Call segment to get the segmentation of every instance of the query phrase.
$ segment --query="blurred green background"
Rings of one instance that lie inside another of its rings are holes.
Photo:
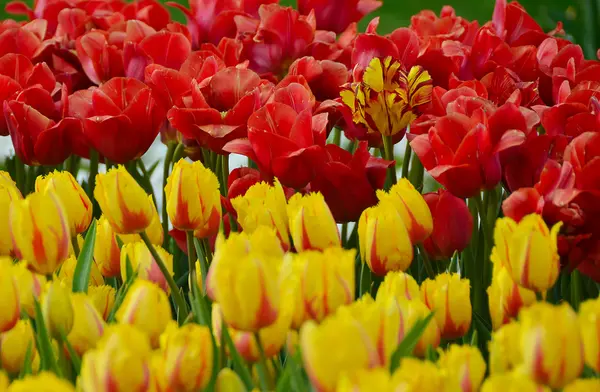
[[[554,28],[558,20],[563,21],[566,31],[573,40],[582,45],[588,56],[594,56],[597,44],[600,40],[600,0],[523,0],[521,2],[535,19],[547,30]],[[410,22],[410,17],[423,9],[431,9],[437,12],[446,4],[452,5],[456,10],[457,14],[468,19],[476,19],[483,23],[491,19],[495,0],[430,0],[420,1],[384,0],[384,5],[375,13],[368,17],[381,16],[380,33],[387,33],[398,27],[407,26]],[[9,0],[0,0],[1,8],[0,17],[4,18],[8,17],[4,12],[4,6]],[[280,0],[283,5],[294,5],[296,0]],[[177,20],[182,20],[183,16],[178,10],[172,13]],[[185,4],[188,0],[174,0]],[[25,1],[31,4],[32,0]]]

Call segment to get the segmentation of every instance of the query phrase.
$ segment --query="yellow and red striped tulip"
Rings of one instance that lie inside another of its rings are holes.
[[[484,378],[486,370],[486,364],[481,353],[477,347],[466,345],[462,346],[453,344],[447,350],[440,353],[438,364],[443,373],[447,375],[447,383],[463,392],[471,392],[478,391]]]
[[[85,293],[72,293],[71,298],[74,316],[73,325],[70,333],[68,334],[67,339],[79,356],[83,356],[83,354],[89,350],[94,348],[104,332],[105,324],[103,319],[90,298]]]
[[[163,349],[164,367],[161,373],[164,373],[164,376],[168,390],[187,392],[202,390],[207,386],[210,380],[213,367],[213,351],[211,333],[208,327],[190,323],[185,325],[168,335]]]
[[[425,303],[430,309],[435,311],[435,316],[443,339],[456,339],[463,336],[469,330],[472,319],[472,308],[470,300],[470,283],[468,279],[462,278],[457,274],[443,273],[435,277],[435,280],[427,279],[421,285],[422,298]]]
[[[200,161],[190,162],[182,159],[175,163],[166,185],[165,189],[168,217],[175,228],[186,231],[194,231],[198,239],[217,234],[221,220],[221,205],[219,187],[219,182],[216,175],[209,169],[204,167]]]
[[[399,270],[398,272],[391,272],[387,274],[378,289],[376,299],[378,300],[389,297],[399,300],[405,299],[409,300],[422,298],[418,284],[412,276]]]
[[[101,173],[96,176],[96,186],[94,192],[94,196],[98,203],[105,217],[108,221],[115,232],[119,234],[134,234],[143,231],[149,227],[154,217],[155,212],[155,208],[150,197],[123,166],[119,166],[116,168],[112,168],[106,173]]]
[[[143,241],[129,243],[124,245],[121,250],[121,274],[123,281],[128,280],[126,264],[128,259],[131,264],[132,270],[138,274],[137,278],[149,281],[154,283],[164,290],[168,294],[170,291],[166,278],[162,273],[150,251]],[[164,263],[171,276],[173,275],[173,256],[161,247],[157,245],[153,246]]]
[[[30,268],[39,273],[45,275],[53,274],[58,267],[69,257],[70,235],[67,216],[64,207],[57,196],[51,192],[43,194],[35,192],[29,195],[23,200],[16,200],[11,204],[10,213],[10,225],[12,238],[18,258],[27,260]]]
[[[0,357],[3,369],[10,374],[15,375],[22,371],[27,352],[30,347],[32,359],[35,355],[36,351],[36,341],[33,329],[29,320],[20,320],[11,330],[0,334]]]
[[[248,392],[245,386],[239,377],[234,371],[229,368],[224,368],[219,371],[217,377],[215,387],[215,392]]]
[[[381,202],[377,206],[368,208],[362,213],[358,223],[358,233],[362,260],[367,263],[372,272],[380,277],[391,271],[405,271],[413,261],[413,245],[410,239],[409,233],[401,216],[394,205],[388,202]]]
[[[550,388],[537,384],[526,375],[518,372],[512,372],[510,373],[498,374],[488,377],[482,385],[481,392],[551,392]]]
[[[14,245],[11,236],[11,232],[9,220],[10,205],[15,200],[22,200],[22,195],[6,171],[0,171],[0,256],[10,256],[14,255]]]
[[[108,220],[102,215],[98,220],[97,225],[94,252],[94,258],[102,275],[106,277],[115,277],[120,275],[120,249],[114,232]]]
[[[521,326],[521,335],[520,344],[523,357],[523,370],[533,379],[552,388],[562,388],[577,378],[583,370],[584,361],[583,344],[576,314],[567,303],[555,306],[547,303],[539,302],[520,311],[519,319]]]
[[[492,335],[489,345],[489,368],[490,374],[497,374],[510,372],[518,367],[522,362],[522,357],[520,344],[521,328],[519,322],[513,321],[502,326],[496,331]]]
[[[63,263],[57,277],[71,287],[77,263],[77,258],[72,255]],[[104,284],[104,280],[102,275],[95,261],[92,261],[91,265],[89,285],[92,286],[99,286]]]
[[[445,391],[446,380],[441,371],[434,363],[413,358],[402,358],[400,365],[391,378],[391,386],[393,391],[422,392],[436,392]]]
[[[543,292],[553,287],[558,277],[560,265],[557,249],[557,236],[561,226],[560,222],[555,224],[550,231],[540,215],[532,214],[525,217],[518,223],[508,217],[497,219],[494,234],[495,245],[492,251],[491,260],[495,263],[499,263],[507,268],[516,283],[525,288],[538,292]]]
[[[17,283],[19,294],[19,298],[21,309],[25,311],[30,318],[35,318],[34,303],[35,300],[39,300],[46,285],[46,277],[42,275],[30,271],[25,260],[13,265],[13,274]]]
[[[45,371],[35,375],[29,375],[12,383],[6,392],[22,392],[41,391],[64,392],[75,392],[75,387],[68,381],[59,377],[53,373]]]
[[[42,311],[45,322],[51,336],[58,340],[62,339],[62,336],[66,336],[71,332],[74,322],[74,311],[71,298],[71,289],[61,282],[57,281],[53,281],[48,283],[47,291],[43,294],[41,304]]]
[[[287,201],[282,187],[277,178],[272,185],[262,182],[252,185],[243,196],[239,196],[231,200],[232,207],[236,210],[239,222],[244,231],[251,233],[255,231],[259,226],[264,226],[275,229],[278,237],[284,250],[288,250],[290,246],[287,209]]]
[[[511,319],[516,318],[521,308],[530,305],[536,301],[536,294],[532,291],[524,288],[515,283],[509,272],[505,267],[495,263],[494,266],[491,285],[487,288],[489,306],[493,329],[495,330],[499,328],[504,324],[508,323]]]
[[[116,292],[114,288],[108,285],[103,285],[101,286],[92,286],[88,287],[88,295],[96,308],[102,317],[106,322],[114,305]]]
[[[580,379],[576,380],[568,385],[564,388],[563,388],[562,392],[583,392],[600,391],[600,379],[594,378],[589,379]]]
[[[411,330],[418,321],[424,319],[431,314],[431,310],[420,300],[404,300],[396,301],[402,316],[402,325],[400,329],[400,342],[405,336]],[[416,345],[413,354],[418,357],[425,357],[428,347],[430,346],[434,349],[438,347],[440,343],[440,329],[437,322],[436,317],[433,317],[428,324]]]
[[[168,323],[172,318],[169,300],[165,292],[157,285],[148,281],[137,278],[128,291],[121,305],[116,313],[116,319],[119,323],[133,325],[145,333],[148,337],[153,347],[158,347],[160,335],[163,333]]]
[[[20,318],[21,304],[20,304],[18,284],[13,271],[12,260],[7,257],[0,257],[0,333],[5,332],[13,328],[17,323]]]
[[[77,234],[85,232],[91,223],[93,212],[93,204],[81,186],[69,171],[55,171],[45,176],[40,176],[36,178],[35,187],[36,192],[44,193],[49,191],[53,192],[57,195],[65,209],[67,218],[69,225],[71,237],[75,237]]]
[[[391,391],[390,375],[388,371],[380,368],[374,369],[359,369],[358,371],[351,373],[344,373],[341,377],[337,385],[336,392],[356,392],[379,391]]]
[[[306,195],[297,193],[288,200],[288,206],[289,226],[294,245],[297,251],[316,250],[323,250],[330,247],[341,247],[341,241],[339,231],[334,218],[322,194],[318,193],[313,193]]]
[[[423,197],[406,178],[402,178],[387,192],[380,190],[377,191],[377,197],[382,202],[386,201],[395,206],[403,221],[408,231],[412,243],[415,244],[421,243],[430,236],[433,230],[433,219],[428,205]]]
[[[163,245],[164,236],[163,229],[158,211],[155,206],[154,202],[151,197],[149,197],[152,205],[152,212],[153,216],[150,224],[145,231],[149,238],[151,243],[155,245]],[[123,243],[129,243],[139,241],[141,240],[141,236],[138,234],[121,234],[117,236],[122,240]]]
[[[586,364],[597,372],[600,372],[600,299],[596,298],[585,301],[580,305],[579,314],[579,323],[581,331],[581,335],[583,340],[583,347]]]

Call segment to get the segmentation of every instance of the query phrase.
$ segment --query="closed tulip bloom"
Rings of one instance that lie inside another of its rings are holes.
[[[397,184],[393,185],[387,193],[381,190],[377,191],[377,196],[380,201],[388,201],[396,208],[402,219],[409,233],[410,239],[413,244],[421,243],[430,236],[433,230],[433,220],[431,212],[424,198],[406,178],[401,178]]]
[[[232,206],[236,210],[239,222],[244,231],[253,232],[260,226],[266,226],[275,229],[283,247],[286,251],[290,246],[286,198],[281,185],[277,179],[272,186],[264,182],[262,182],[252,185],[243,196],[239,196],[231,200]]]
[[[491,285],[487,289],[492,326],[494,330],[509,322],[512,318],[516,318],[521,308],[530,305],[536,301],[536,297],[535,292],[524,288],[515,283],[508,270],[504,267],[499,265],[499,263],[495,263]]]
[[[10,217],[11,236],[16,248],[18,258],[27,260],[31,269],[41,274],[46,275],[52,274],[69,256],[70,240],[70,235],[67,216],[64,207],[56,195],[52,192],[44,194],[35,192],[29,195],[23,200],[17,200],[11,204]]]
[[[20,312],[21,308],[19,296],[19,291],[17,281],[13,273],[12,260],[7,257],[0,257],[0,333],[5,332],[13,328],[20,318]]]
[[[30,318],[35,318],[34,303],[35,300],[39,300],[43,290],[46,285],[46,277],[42,275],[33,272],[29,270],[25,261],[22,261],[13,265],[13,274],[16,280],[18,288],[20,305],[22,310],[24,310]]]
[[[94,192],[94,196],[98,203],[104,215],[109,222],[114,231],[118,234],[132,234],[141,232],[149,227],[154,216],[154,207],[151,199],[126,169],[122,165],[116,168],[112,168],[106,173],[101,173],[96,176],[96,186]]]
[[[517,368],[522,362],[522,357],[520,344],[521,328],[519,322],[513,321],[501,327],[493,333],[489,345],[489,370],[491,374],[507,373]]]
[[[409,300],[421,298],[420,290],[418,284],[412,276],[399,270],[398,272],[391,272],[387,274],[378,289],[376,298],[378,301],[385,298],[390,297],[396,298],[398,300],[406,299]]]
[[[351,374],[361,369],[380,367],[379,356],[375,345],[361,324],[353,318],[335,315],[328,318],[318,325],[313,321],[309,321],[304,324],[300,332],[300,344],[303,362],[309,378],[314,389],[319,392],[334,391],[342,374]]]
[[[88,287],[88,295],[94,305],[104,320],[107,321],[111,311],[114,305],[115,299],[115,289],[108,285],[104,285],[100,286],[92,286]]]
[[[557,249],[557,236],[561,226],[560,222],[555,224],[550,231],[540,215],[532,214],[525,217],[518,223],[507,217],[498,219],[494,232],[495,245],[492,251],[491,260],[503,264],[509,271],[515,282],[528,289],[538,292],[543,292],[554,286],[558,277],[560,265]]]
[[[314,250],[323,250],[330,247],[340,247],[341,243],[340,236],[337,225],[331,212],[321,193],[313,193],[306,195],[296,193],[288,202],[288,206],[289,226],[294,245],[297,251]]]
[[[473,392],[478,391],[481,384],[484,378],[486,370],[486,364],[481,353],[477,347],[466,345],[462,346],[454,344],[448,350],[440,352],[440,357],[438,361],[438,365],[447,375],[448,383],[458,388],[464,392]]]
[[[117,321],[122,324],[130,324],[135,326],[145,333],[154,347],[158,346],[160,335],[165,329],[171,317],[171,307],[167,296],[164,291],[155,284],[138,278],[129,289],[122,304],[116,314]]]
[[[435,280],[427,279],[422,283],[421,288],[423,300],[428,307],[435,312],[435,317],[440,329],[442,338],[447,339],[456,339],[463,336],[470,328],[472,316],[472,309],[470,299],[470,283],[468,279],[461,278],[458,274],[452,274],[444,273],[436,276]]]
[[[97,222],[96,235],[94,250],[94,258],[102,275],[106,277],[115,277],[120,275],[120,249],[114,232],[109,222],[103,214]]]
[[[427,317],[432,312],[422,301],[418,300],[405,300],[397,301],[397,304],[401,313],[402,325],[400,329],[400,341],[404,338],[409,331],[414,327],[415,323]],[[433,317],[428,324],[416,345],[413,354],[418,357],[424,357],[427,351],[427,348],[430,346],[434,349],[438,347],[440,343],[440,329],[436,317]]]
[[[583,340],[583,347],[585,358],[585,363],[590,367],[596,371],[600,371],[600,299],[589,299],[580,305],[579,314],[579,323],[581,331],[581,335]]]
[[[63,263],[60,270],[58,274],[58,278],[63,281],[70,286],[71,286],[73,279],[74,274],[77,263],[77,259],[75,256],[71,256]],[[102,275],[95,261],[92,260],[91,266],[90,275],[89,285],[94,286],[104,285],[104,280]]]
[[[565,387],[562,391],[565,392],[581,392],[600,391],[600,380],[596,378],[592,379],[580,379],[576,380]]]
[[[210,380],[212,371],[213,361],[213,351],[211,333],[208,327],[190,323],[183,326],[173,333],[169,334],[163,351],[163,355],[165,362],[164,372],[167,386],[169,390],[187,392],[197,391],[205,388]]]
[[[175,164],[166,184],[165,191],[168,215],[171,222],[176,229],[188,231],[196,231],[197,237],[202,238],[217,234],[221,220],[221,205],[219,187],[219,182],[216,175],[209,169],[204,167],[200,161],[191,163],[182,158]]]
[[[224,368],[219,371],[217,377],[215,387],[215,392],[248,392],[244,384],[239,377],[234,371],[229,368]]]
[[[49,283],[46,291],[42,297],[41,307],[44,319],[51,336],[58,340],[63,336],[67,336],[71,332],[74,321],[74,311],[71,299],[71,289],[59,281],[55,281]]]
[[[146,233],[152,244],[157,245],[163,245],[164,235],[161,221],[157,210],[151,196],[149,196],[150,201],[152,205],[152,210],[153,216],[150,225],[145,229]],[[141,236],[138,234],[121,234],[117,236],[125,243],[135,242],[141,240]]]
[[[390,202],[383,202],[374,207],[370,207],[363,212],[358,223],[358,233],[362,260],[367,263],[372,272],[379,276],[385,276],[388,271],[405,271],[413,261],[413,248],[408,231],[402,218],[395,207]]]
[[[59,377],[53,373],[45,371],[35,375],[29,375],[11,384],[7,391],[8,392],[28,392],[32,391],[43,392],[75,392],[75,387],[68,381]]]
[[[21,200],[22,198],[21,194],[16,185],[10,178],[6,172],[0,171],[1,180],[0,181],[0,256],[10,256],[14,254],[14,247],[10,232],[9,214],[11,202],[15,200]]]
[[[488,377],[482,385],[481,392],[551,392],[550,388],[537,384],[526,375],[516,372],[500,374]],[[587,391],[591,391],[589,388]]]
[[[94,305],[91,299],[85,293],[73,293],[71,297],[74,313],[74,318],[73,327],[67,338],[69,342],[80,356],[89,350],[94,348],[97,342],[103,334],[105,326],[104,320]]]
[[[29,346],[31,348],[31,358],[33,358],[36,352],[36,342],[33,330],[29,320],[20,320],[11,330],[0,334],[0,357],[3,369],[13,375],[17,375],[22,370]]]
[[[390,375],[388,371],[380,368],[372,369],[367,370],[361,369],[353,373],[344,373],[337,384],[336,392],[356,392],[379,391],[390,391]]]
[[[435,364],[429,361],[424,361],[414,358],[402,358],[400,365],[393,375],[391,381],[392,391],[420,392],[437,392],[445,390],[446,380],[441,371]]]
[[[152,375],[150,371],[150,362],[152,353],[149,341],[145,334],[133,326],[116,324],[106,328],[103,336],[98,343],[96,349],[88,351],[82,359],[82,365],[79,384],[83,392],[116,392],[149,391],[152,384]]]
[[[521,335],[520,344],[523,357],[523,370],[539,383],[545,384],[553,388],[561,388],[577,378],[582,373],[584,361],[583,344],[576,314],[566,303],[556,306],[540,302],[522,310],[519,316],[521,327]]]
[[[81,186],[69,171],[55,171],[45,176],[40,176],[36,178],[35,187],[36,192],[42,192],[51,191],[55,193],[61,201],[65,209],[70,228],[71,238],[77,234],[85,232],[89,226],[92,218],[93,206],[89,198]]]
[[[128,280],[126,264],[128,259],[131,264],[132,270],[138,274],[136,278],[146,280],[154,283],[164,290],[168,294],[170,291],[166,278],[161,271],[147,246],[141,241],[137,242],[125,244],[121,250],[121,274],[123,281]],[[161,258],[170,274],[173,275],[173,256],[161,247],[154,245],[155,249]]]

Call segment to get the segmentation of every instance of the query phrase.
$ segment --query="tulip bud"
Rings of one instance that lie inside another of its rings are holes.
[[[581,331],[581,335],[583,340],[583,347],[586,364],[597,372],[600,371],[600,298],[588,300],[582,303],[579,310],[579,323]]]
[[[27,313],[30,318],[35,318],[34,301],[39,299],[46,284],[46,277],[44,276],[30,271],[27,266],[27,262],[23,261],[13,265],[13,273],[17,283],[21,308]]]
[[[5,332],[13,328],[17,323],[20,318],[20,313],[21,307],[19,297],[19,292],[17,282],[13,273],[12,260],[7,257],[0,257],[0,333]]]
[[[292,238],[297,251],[314,250],[323,250],[330,247],[340,247],[341,243],[340,236],[337,225],[331,212],[322,194],[318,193],[312,193],[308,195],[304,195],[297,193],[288,201],[288,207],[289,225]]]
[[[538,214],[532,214],[525,217],[518,223],[507,217],[498,219],[494,232],[495,245],[492,251],[491,260],[495,263],[499,263],[508,269],[514,281],[523,287],[538,292],[543,292],[552,287],[558,278],[559,270],[559,256],[557,250],[557,236],[561,226],[560,222],[555,224],[550,231],[546,224]]]
[[[81,356],[89,350],[95,347],[97,342],[102,335],[105,327],[103,319],[88,296],[82,293],[73,293],[71,297],[74,313],[73,327],[67,338],[77,353]]]
[[[592,379],[580,379],[576,380],[565,387],[562,391],[565,392],[581,392],[600,391],[600,380],[596,378]]]
[[[69,286],[73,285],[72,284],[76,266],[77,266],[77,259],[75,256],[71,256],[64,262],[58,274],[58,278],[63,281]],[[91,266],[89,285],[92,286],[98,286],[104,284],[104,280],[97,265],[95,261],[92,261]]]
[[[413,358],[402,358],[400,365],[393,375],[391,381],[392,391],[405,391],[434,392],[445,391],[446,380],[439,368],[433,363],[429,361],[424,361]]]
[[[82,359],[82,365],[79,384],[83,392],[115,392],[148,391],[152,382],[152,376],[150,370],[150,363],[152,352],[147,336],[138,329],[128,325],[115,324],[106,328],[103,336],[98,343],[96,349],[88,351]],[[164,294],[158,288],[156,291]]]
[[[481,392],[551,392],[550,388],[536,384],[535,382],[525,375],[517,372],[515,372],[489,376],[482,385]]]
[[[436,276],[435,280],[427,279],[421,285],[422,298],[425,303],[430,309],[435,311],[435,317],[440,328],[442,338],[447,339],[456,339],[463,336],[470,328],[472,316],[472,309],[470,299],[470,283],[468,279],[463,279],[457,274],[452,274],[444,273]]]
[[[362,213],[358,223],[358,233],[362,260],[367,263],[372,272],[379,276],[385,276],[388,271],[404,271],[409,267],[413,259],[413,247],[406,226],[396,208],[390,202],[383,202],[374,207],[370,207]]]
[[[120,275],[120,249],[117,242],[115,234],[108,220],[102,215],[97,222],[96,234],[94,252],[94,258],[102,275],[106,277],[114,277]]]
[[[53,373],[45,371],[35,375],[29,375],[19,380],[17,380],[9,387],[7,392],[22,392],[41,391],[64,392],[75,392],[75,388],[71,383],[64,379],[62,379]]]
[[[536,301],[536,296],[534,292],[526,289],[516,284],[506,268],[496,263],[494,264],[493,275],[491,284],[487,289],[489,305],[493,329],[496,330],[517,316],[519,311],[522,307],[529,306]]]
[[[62,336],[66,336],[71,332],[74,321],[74,311],[71,299],[71,292],[69,288],[60,282],[56,281],[49,283],[46,293],[42,297],[42,310],[43,316],[51,336],[57,340],[61,340]]]
[[[337,385],[336,392],[356,392],[379,391],[390,391],[390,376],[388,371],[383,369],[377,368],[379,369],[369,369],[371,370],[359,369],[357,372],[349,374],[344,372]]]
[[[235,372],[228,368],[224,368],[220,370],[217,376],[215,388],[215,392],[248,392],[245,386],[239,377]]]
[[[336,314],[326,319],[318,326],[314,321],[307,321],[302,327],[300,333],[300,343],[303,363],[312,385],[317,392],[324,392],[335,391],[336,386],[343,373],[351,374],[361,369],[380,367],[379,357],[375,346],[360,323],[349,317],[340,317]]]
[[[434,193],[428,193],[422,196],[429,207],[433,220],[433,230],[428,238],[424,242],[424,246],[425,250],[432,259],[442,259],[452,257],[455,252],[460,252],[466,248],[470,242],[473,229],[473,218],[464,200],[457,197],[443,188]]]
[[[10,232],[11,232],[9,218],[10,204],[15,200],[21,200],[22,198],[21,194],[15,184],[7,173],[3,171],[0,171],[0,256],[10,256],[14,254],[14,248]]]
[[[111,169],[106,173],[101,173],[96,176],[96,186],[94,191],[94,195],[104,215],[109,222],[114,231],[119,234],[131,234],[138,233],[146,229],[151,223],[154,216],[154,208],[151,199],[141,187],[123,166]]]
[[[556,306],[540,302],[522,310],[519,316],[521,327],[521,335],[520,344],[523,357],[523,369],[531,378],[552,388],[561,388],[577,378],[581,373],[583,369],[584,356],[582,346],[583,344],[576,314],[566,303]]]
[[[502,326],[496,331],[492,335],[491,341],[489,343],[489,365],[490,374],[496,374],[509,372],[516,368],[522,361],[520,345],[520,338],[521,328],[518,322],[514,321]]]
[[[31,358],[33,358],[36,352],[36,342],[33,330],[29,320],[21,320],[10,330],[0,334],[0,357],[3,369],[13,375],[17,375],[22,370],[28,349],[31,349]]]
[[[258,226],[266,226],[275,229],[277,235],[281,242],[282,247],[286,250],[290,248],[290,244],[288,226],[288,220],[286,198],[281,185],[277,179],[272,186],[264,182],[252,185],[244,195],[235,198],[231,200],[231,204],[236,211],[238,216],[238,220],[243,230],[252,233]]]
[[[473,346],[461,346],[454,344],[445,351],[441,351],[438,365],[448,376],[447,383],[454,386],[464,392],[478,391],[484,378],[486,370],[486,364],[478,348]]]
[[[397,302],[401,315],[402,322],[403,324],[400,329],[400,342],[405,336],[411,330],[418,321],[426,318],[431,312],[429,308],[419,300],[402,300]],[[428,324],[416,345],[413,354],[418,357],[424,357],[429,346],[435,349],[440,345],[440,329],[436,320],[436,317],[433,317]]]
[[[400,271],[396,272],[391,272],[387,274],[378,289],[376,298],[378,301],[390,297],[400,300],[404,299],[411,300],[421,298],[420,290],[418,285],[414,278],[410,275]]]
[[[149,338],[153,347],[158,347],[160,334],[164,331],[171,317],[171,307],[167,296],[164,291],[154,284],[145,280],[137,279],[129,289],[122,304],[116,314],[117,321],[122,324],[130,324],[135,326],[145,333]]]
[[[29,195],[23,200],[15,200],[11,205],[9,217],[12,239],[15,245],[19,258],[27,260],[31,269],[41,274],[46,275],[52,274],[69,255],[70,239],[68,222],[64,208],[56,195],[51,192],[46,194],[34,193]]]
[[[66,211],[66,215],[69,223],[71,238],[77,234],[85,232],[89,226],[92,218],[93,211],[93,207],[92,203],[87,195],[80,185],[70,172],[66,171],[55,171],[47,175],[37,177],[35,184],[35,188],[36,192],[44,192],[51,191],[55,193],[61,201]]]
[[[213,351],[211,335],[208,327],[195,324],[186,324],[167,337],[166,344],[163,350],[163,355],[165,362],[164,372],[169,390],[188,392],[196,391],[204,389],[210,380],[213,367]]]
[[[146,233],[152,244],[157,245],[163,245],[164,235],[161,221],[159,215],[151,196],[149,196],[150,201],[152,205],[152,212],[153,216],[150,224],[145,230]],[[120,234],[119,237],[123,243],[129,243],[134,242],[141,241],[141,236],[138,234]]]
[[[137,272],[137,278],[149,281],[156,284],[168,294],[170,291],[167,281],[145,243],[140,241],[138,242],[125,244],[121,250],[121,273],[123,281],[128,280],[126,264],[128,259],[134,272]],[[154,245],[155,249],[164,263],[171,276],[173,276],[173,256],[161,247]]]
[[[88,287],[88,295],[94,305],[104,320],[107,321],[111,311],[114,305],[115,299],[115,290],[113,287],[106,285],[100,286],[92,286]]]
[[[195,230],[198,238],[204,238],[216,234],[218,231],[221,219],[221,205],[219,187],[219,182],[216,175],[211,170],[204,167],[200,161],[191,163],[182,159],[175,164],[166,184],[165,191],[168,215],[174,228],[186,231]]]
[[[388,193],[381,190],[377,191],[377,197],[381,202],[388,201],[396,208],[409,233],[410,241],[414,244],[421,243],[430,236],[433,230],[433,220],[431,212],[424,198],[406,178],[401,178],[398,183],[392,186]]]

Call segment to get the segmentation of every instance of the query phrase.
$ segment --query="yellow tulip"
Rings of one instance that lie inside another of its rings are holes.
[[[98,220],[97,225],[94,252],[94,258],[102,275],[106,277],[115,277],[120,275],[120,249],[114,232],[108,220],[102,215]]]
[[[427,279],[421,285],[422,298],[425,303],[430,309],[435,311],[435,317],[441,332],[442,339],[456,339],[463,336],[470,328],[472,316],[472,309],[470,299],[470,283],[468,279],[463,279],[457,274],[453,274],[443,273],[435,277],[435,280]]]
[[[492,335],[491,341],[489,343],[489,369],[491,374],[497,374],[509,372],[517,368],[521,363],[523,358],[521,354],[520,339],[521,328],[519,323],[514,321],[502,326],[496,331]]]
[[[506,373],[493,375],[485,380],[481,388],[481,392],[551,392],[550,388],[537,384],[526,375],[516,372]]]
[[[44,319],[51,336],[58,340],[67,335],[71,332],[74,322],[74,311],[71,299],[71,289],[59,281],[49,282],[47,290],[42,297],[41,307]]]
[[[342,374],[352,374],[362,369],[380,367],[379,356],[375,345],[366,332],[361,323],[349,317],[341,317],[335,315],[325,319],[319,326],[313,321],[307,321],[302,327],[300,333],[300,343],[303,362],[312,385],[317,392],[325,392],[334,391]]]
[[[314,250],[323,250],[330,247],[340,247],[341,243],[340,236],[336,222],[322,194],[318,193],[313,193],[306,195],[298,193],[290,198],[287,210],[289,218],[289,226],[294,245],[297,251]]]
[[[566,303],[556,306],[540,302],[522,310],[519,316],[521,327],[521,335],[520,344],[523,357],[523,370],[539,383],[545,384],[553,388],[561,388],[577,378],[581,373],[583,369],[584,358],[581,335],[576,314]]]
[[[583,392],[600,391],[600,380],[596,378],[592,379],[580,379],[576,380],[568,385],[563,389],[563,392]]]
[[[168,215],[174,228],[186,231],[194,230],[199,238],[207,237],[217,233],[221,220],[221,205],[219,187],[219,182],[216,175],[209,169],[205,168],[200,161],[191,163],[182,158],[175,164],[166,184],[165,191]]]
[[[396,301],[402,316],[402,324],[400,332],[400,340],[402,340],[418,321],[424,319],[431,314],[431,311],[422,301],[418,300],[404,300]],[[414,350],[413,354],[418,357],[424,357],[427,351],[427,349],[430,345],[434,349],[438,347],[440,343],[440,329],[436,320],[436,317],[433,317],[425,329]]]
[[[362,213],[358,223],[358,233],[362,260],[367,263],[372,272],[380,277],[391,271],[405,271],[413,261],[413,246],[409,237],[409,233],[401,216],[394,205],[388,202],[382,202],[376,206],[368,208]]]
[[[166,363],[162,351],[157,350],[152,353],[150,360],[151,378],[150,383],[152,384],[146,388],[148,389],[146,390],[159,392],[164,392],[169,391],[166,377],[165,372]]]
[[[464,392],[478,391],[481,384],[485,376],[486,366],[485,362],[478,348],[473,346],[461,346],[453,344],[445,351],[441,351],[438,365],[444,374],[446,375],[447,383],[452,384]]]
[[[19,294],[19,298],[21,309],[25,311],[30,318],[35,318],[34,304],[34,300],[39,300],[43,290],[46,285],[46,277],[42,275],[32,272],[28,269],[26,261],[22,261],[13,265],[13,274],[17,283]]]
[[[215,388],[215,392],[248,392],[245,386],[239,377],[235,372],[228,368],[224,368],[219,371],[217,376]]]
[[[11,238],[11,230],[9,220],[10,204],[15,200],[22,200],[22,195],[6,171],[0,171],[0,256],[13,256],[15,252],[13,242]]]
[[[67,338],[77,353],[81,356],[86,352],[94,347],[102,335],[105,327],[104,320],[94,305],[91,299],[86,295],[82,293],[73,293],[71,297],[74,313],[74,318],[73,327]]]
[[[167,281],[145,243],[141,241],[137,242],[125,244],[121,250],[121,266],[120,268],[123,281],[128,280],[126,264],[129,259],[133,272],[137,272],[137,278],[149,281],[156,284],[168,294],[170,291]],[[154,245],[155,249],[164,263],[171,276],[173,276],[173,256],[161,247]]]
[[[359,392],[382,391],[391,391],[390,384],[390,375],[388,371],[380,368],[367,370],[362,369],[350,374],[346,373],[342,375],[337,385],[336,392]]]
[[[508,269],[514,281],[523,287],[538,292],[543,292],[551,288],[557,280],[560,268],[557,247],[557,236],[562,223],[555,224],[550,231],[540,215],[532,214],[525,217],[518,223],[507,217],[498,219],[494,232],[495,245],[492,251],[491,260],[495,263],[499,263]]]
[[[5,332],[14,327],[20,318],[20,313],[21,307],[19,297],[19,292],[18,285],[13,272],[12,260],[7,257],[0,257],[0,333]]]
[[[167,337],[165,345],[163,349],[164,365],[164,374],[168,390],[187,392],[191,392],[201,390],[205,388],[210,380],[212,371],[213,361],[213,349],[210,331],[208,327],[195,324],[186,324]]]
[[[10,223],[12,239],[15,245],[18,258],[27,260],[34,271],[44,275],[52,274],[69,256],[70,236],[68,222],[65,210],[57,196],[51,192],[46,194],[38,193],[32,193],[23,200],[16,200],[11,204],[10,213]]]
[[[98,343],[96,349],[88,351],[82,359],[82,364],[79,385],[83,392],[117,392],[150,391],[153,384],[150,366],[152,353],[149,340],[146,335],[133,326],[116,324],[106,328],[103,336]],[[163,292],[157,288],[157,292]]]
[[[251,233],[256,230],[259,226],[266,226],[275,230],[283,248],[287,251],[290,247],[286,198],[281,185],[277,179],[272,186],[264,182],[252,185],[247,191],[244,196],[239,196],[231,200],[231,204],[237,213],[239,222],[244,231]]]
[[[8,392],[29,392],[33,391],[40,392],[75,392],[74,386],[66,380],[60,378],[53,373],[45,371],[35,375],[29,375],[22,379],[16,381],[8,387]]]
[[[386,201],[395,206],[403,221],[408,231],[412,244],[421,243],[430,236],[433,230],[433,219],[429,208],[423,197],[406,178],[402,178],[387,192],[380,190],[377,191],[377,196],[380,201],[384,202]]]
[[[26,357],[28,349],[31,350],[31,358],[33,358],[36,352],[36,342],[33,330],[29,320],[20,320],[11,330],[0,334],[0,357],[3,369],[12,375],[16,375],[23,369],[24,361]]]
[[[586,300],[580,305],[579,314],[579,323],[581,331],[581,335],[583,340],[583,348],[586,364],[597,372],[600,371],[600,298]]]
[[[115,290],[113,287],[106,285],[100,286],[92,286],[88,287],[88,295],[94,305],[101,316],[106,321],[112,310],[115,300]]]
[[[405,299],[409,300],[421,298],[420,290],[418,285],[414,278],[410,275],[400,271],[396,272],[391,272],[386,275],[377,292],[376,300],[378,300],[389,297],[395,298],[399,300]]]
[[[71,287],[75,270],[77,264],[77,260],[75,256],[71,256],[64,262],[58,274],[58,278],[63,281]],[[104,280],[102,275],[95,261],[92,261],[91,266],[89,285],[92,286],[99,286],[104,284]]]
[[[77,234],[85,232],[89,226],[91,222],[93,211],[93,205],[89,198],[81,186],[69,171],[55,171],[45,176],[40,176],[36,178],[35,185],[36,192],[46,192],[50,191],[55,193],[61,201],[66,211],[66,215],[69,223],[71,237],[75,237]]]
[[[161,334],[165,329],[171,317],[171,307],[167,296],[163,290],[153,283],[138,278],[129,289],[122,304],[116,314],[117,321],[122,324],[130,324],[135,326],[145,333],[148,337],[153,347],[159,346],[159,339]]]
[[[438,367],[431,362],[412,358],[402,358],[400,365],[391,378],[392,391],[417,392],[438,392],[447,390],[445,387],[446,381]]]
[[[151,243],[155,245],[162,245],[164,238],[163,228],[161,222],[160,217],[151,196],[149,196],[150,201],[152,205],[152,217],[150,225],[145,230],[148,237]],[[136,242],[141,240],[141,236],[138,234],[119,234],[118,238],[119,237],[123,243],[127,243]]]
[[[122,165],[118,167],[110,169],[107,173],[101,173],[96,176],[96,186],[94,192],[94,196],[98,203],[104,215],[109,222],[114,231],[119,234],[132,234],[141,232],[149,227],[154,216],[154,212],[155,208],[150,198],[142,188]]]

